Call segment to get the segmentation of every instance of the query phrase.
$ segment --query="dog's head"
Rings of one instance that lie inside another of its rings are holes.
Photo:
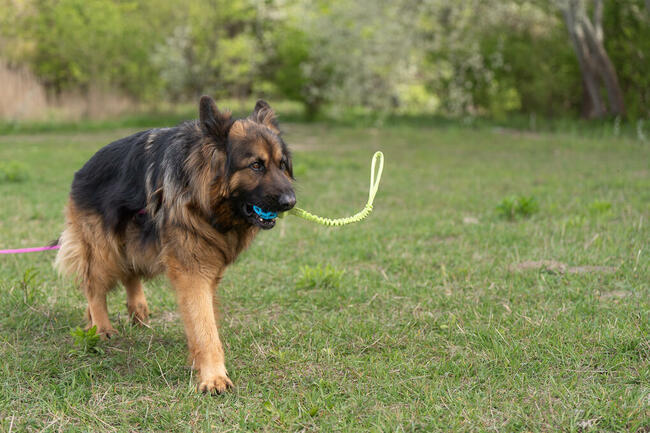
[[[272,228],[275,224],[275,214],[289,210],[296,204],[296,198],[292,183],[293,177],[291,155],[282,139],[273,109],[264,101],[258,100],[253,112],[248,118],[232,120],[229,113],[220,113],[211,97],[203,96],[200,102],[200,125],[204,132],[209,135],[226,155],[224,180],[228,193],[227,195],[235,215],[253,225],[266,229]]]

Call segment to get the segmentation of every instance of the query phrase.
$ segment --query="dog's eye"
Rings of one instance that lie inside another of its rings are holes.
[[[264,170],[264,166],[263,162],[259,161],[255,161],[249,165],[250,168],[255,171],[260,171]]]

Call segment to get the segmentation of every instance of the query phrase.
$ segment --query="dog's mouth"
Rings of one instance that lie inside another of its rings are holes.
[[[256,225],[263,229],[269,229],[273,228],[276,222],[277,214],[276,212],[266,211],[259,207],[251,203],[244,203],[242,206],[242,210],[244,215],[249,223]]]

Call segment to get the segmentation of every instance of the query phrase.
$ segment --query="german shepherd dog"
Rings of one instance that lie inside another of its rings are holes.
[[[215,292],[225,270],[250,243],[260,229],[270,229],[276,224],[271,212],[287,211],[295,205],[291,155],[281,136],[274,112],[266,102],[259,100],[249,118],[233,119],[229,112],[220,112],[211,97],[202,96],[199,106],[199,120],[186,122],[176,127],[148,130],[113,142],[101,149],[75,174],[65,214],[65,228],[58,241],[60,248],[55,263],[61,273],[76,278],[88,301],[87,316],[89,328],[95,326],[102,339],[117,333],[109,321],[106,299],[107,292],[121,282],[126,290],[128,311],[135,323],[148,323],[149,311],[141,281],[165,272],[174,287],[186,334],[192,364],[199,372],[198,390],[209,393],[220,393],[232,387],[224,362],[224,353],[217,326]]]

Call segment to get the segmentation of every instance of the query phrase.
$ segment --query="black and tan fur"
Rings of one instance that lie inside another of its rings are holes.
[[[141,281],[165,272],[175,289],[186,333],[192,363],[199,373],[199,390],[206,392],[222,392],[233,385],[227,376],[216,319],[215,292],[227,266],[248,246],[260,228],[273,228],[274,220],[262,220],[251,211],[253,204],[267,211],[286,211],[295,205],[291,157],[278,128],[273,111],[265,101],[258,101],[252,115],[244,119],[233,119],[229,112],[220,112],[211,97],[202,97],[200,103],[200,119],[169,128],[144,131],[109,144],[96,153],[75,176],[66,210],[65,228],[60,238],[56,264],[60,271],[77,279],[88,301],[87,315],[89,327],[94,326],[105,339],[117,332],[110,323],[105,295],[121,281],[127,291],[127,310],[136,323],[148,323],[149,311]]]

